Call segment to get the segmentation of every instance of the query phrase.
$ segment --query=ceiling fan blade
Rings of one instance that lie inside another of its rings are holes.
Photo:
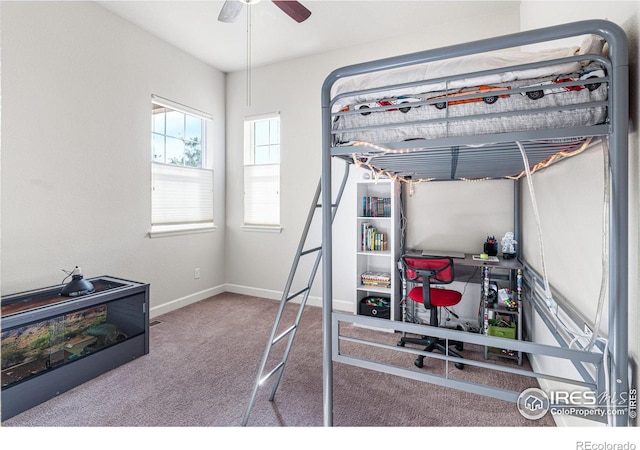
[[[284,12],[296,21],[300,23],[306,20],[312,14],[307,8],[297,1],[280,1],[272,0],[273,3]]]
[[[245,2],[238,0],[226,0],[221,9],[218,19],[219,21],[227,23],[231,23],[236,21],[241,13],[245,4]]]

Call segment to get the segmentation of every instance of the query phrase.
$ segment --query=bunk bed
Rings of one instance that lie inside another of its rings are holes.
[[[566,359],[581,368],[593,362],[599,375],[590,388],[615,396],[628,390],[628,174],[628,52],[626,35],[619,26],[604,20],[587,20],[359,64],[335,70],[326,79],[322,88],[322,169],[323,377],[324,425],[333,424],[333,362],[339,362],[514,401],[514,394],[490,387],[469,384],[447,377],[437,377],[341,354],[340,323],[349,322],[423,334],[420,325],[365,317],[333,311],[332,299],[332,160],[337,158],[354,165],[368,167],[374,175],[409,181],[513,179],[516,192],[514,223],[521,239],[519,187],[524,177],[559,160],[579,154],[592,142],[602,142],[609,147],[611,186],[608,281],[609,311],[608,346],[595,352],[523,341],[512,344],[517,351]],[[499,345],[494,337],[438,328],[439,337],[481,345]],[[583,39],[580,46],[530,52],[521,48],[566,38]],[[527,293],[533,303],[544,280],[532,269]],[[626,426],[629,418],[625,414],[614,417],[612,425]],[[604,353],[609,359],[610,370],[600,361]]]

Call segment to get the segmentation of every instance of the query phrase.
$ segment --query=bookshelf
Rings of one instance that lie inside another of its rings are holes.
[[[384,314],[378,316],[397,320],[401,320],[399,303],[400,295],[399,276],[396,264],[401,254],[400,223],[400,189],[399,182],[388,179],[357,180],[357,209],[356,231],[357,235],[356,254],[356,299],[355,314],[375,315],[384,310]],[[373,300],[367,304],[362,301],[369,298]]]

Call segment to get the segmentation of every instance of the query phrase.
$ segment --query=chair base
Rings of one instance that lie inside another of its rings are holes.
[[[455,357],[464,358],[455,351],[447,348],[445,339],[443,340],[424,336],[421,338],[402,337],[397,345],[403,347],[404,347],[406,343],[419,344],[426,345],[423,351],[430,352],[436,350],[446,355],[450,355]],[[425,356],[419,355],[413,363],[419,368],[422,368],[424,364],[424,360]],[[456,350],[462,351],[464,343],[456,341],[450,341],[450,345],[455,345]],[[456,362],[454,366],[460,370],[464,369],[464,364]]]

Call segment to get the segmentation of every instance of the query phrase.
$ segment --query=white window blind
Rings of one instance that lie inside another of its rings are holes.
[[[213,171],[211,170],[156,163],[152,163],[152,227],[191,224],[213,224]]]
[[[254,225],[279,225],[280,219],[280,164],[264,164],[262,165],[249,165],[245,166],[244,175],[244,187],[245,193],[244,216],[245,224]]]

